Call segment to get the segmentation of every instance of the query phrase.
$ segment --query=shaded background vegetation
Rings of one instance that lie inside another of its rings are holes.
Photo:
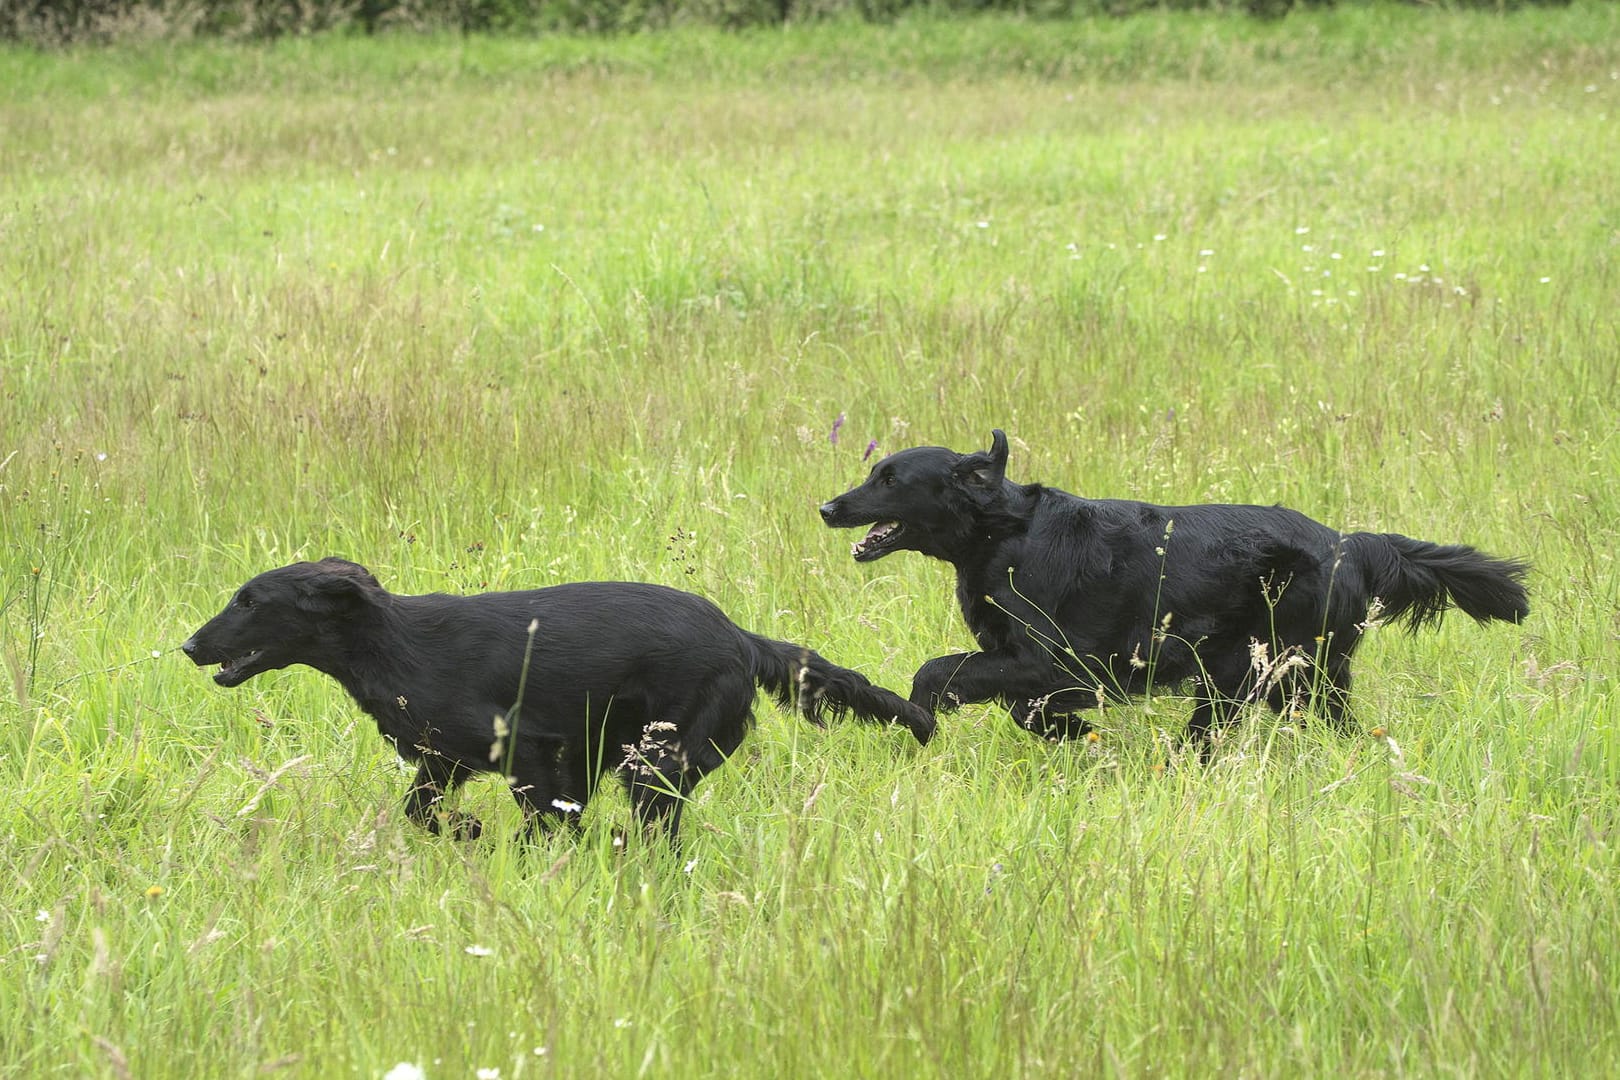
[[[21,0],[0,5],[0,37],[42,44],[133,39],[170,39],[203,36],[262,38],[344,29],[368,32],[402,28],[498,32],[558,30],[635,31],[680,24],[706,24],[738,28],[768,26],[836,18],[885,21],[914,11],[935,14],[1007,13],[1041,19],[1127,15],[1139,12],[1193,10],[1245,12],[1266,17],[1282,16],[1295,8],[1361,4],[1366,0],[542,0],[225,0]],[[1531,6],[1567,6],[1570,0],[1403,0],[1434,8],[1505,10]]]

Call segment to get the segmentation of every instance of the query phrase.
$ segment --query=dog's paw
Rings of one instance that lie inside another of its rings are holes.
[[[482,825],[477,817],[467,812],[457,810],[437,813],[430,824],[431,831],[440,834],[446,834],[458,841],[477,840],[482,834]]]
[[[1073,712],[1056,713],[1048,712],[1051,694],[1038,698],[1016,701],[1009,706],[1009,713],[1020,728],[1044,740],[1055,742],[1082,737],[1092,729],[1088,720]]]
[[[910,706],[906,713],[898,719],[903,720],[919,744],[926,745],[935,734],[937,723],[933,715],[923,707],[908,703]]]

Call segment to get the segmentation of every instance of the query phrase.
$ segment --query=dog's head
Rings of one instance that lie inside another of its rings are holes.
[[[220,686],[236,686],[259,673],[300,663],[320,667],[337,653],[344,641],[343,624],[384,592],[374,576],[362,566],[334,557],[315,562],[300,562],[262,573],[242,586],[224,609],[180,646],[197,666],[221,665],[214,678]]]
[[[952,559],[964,537],[980,532],[988,512],[1002,496],[1008,452],[1007,436],[999,429],[993,431],[991,449],[963,454],[941,447],[919,447],[895,452],[876,463],[864,483],[820,506],[824,523],[835,528],[871,527],[864,538],[851,547],[856,561],[872,561],[898,550],[914,550],[942,559]]]

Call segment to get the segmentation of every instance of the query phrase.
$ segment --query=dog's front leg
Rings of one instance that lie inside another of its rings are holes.
[[[964,704],[987,702],[1001,697],[1023,682],[1018,675],[1020,668],[1015,658],[1000,654],[979,652],[948,655],[929,660],[920,667],[914,676],[910,698],[912,702],[934,712],[950,712]]]
[[[468,772],[443,758],[425,757],[420,763],[415,777],[406,795],[404,806],[407,817],[436,835],[448,831],[453,838],[460,840],[477,839],[481,833],[481,824],[476,817],[463,811],[441,809],[442,801],[465,781]]]

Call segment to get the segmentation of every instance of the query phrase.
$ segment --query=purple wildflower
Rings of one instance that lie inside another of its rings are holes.
[[[845,421],[845,414],[841,412],[833,423],[829,438],[830,443],[836,446],[838,442],[839,432]]]
[[[878,446],[878,441],[874,438],[867,445],[863,457],[863,462],[869,459],[876,450]]]

